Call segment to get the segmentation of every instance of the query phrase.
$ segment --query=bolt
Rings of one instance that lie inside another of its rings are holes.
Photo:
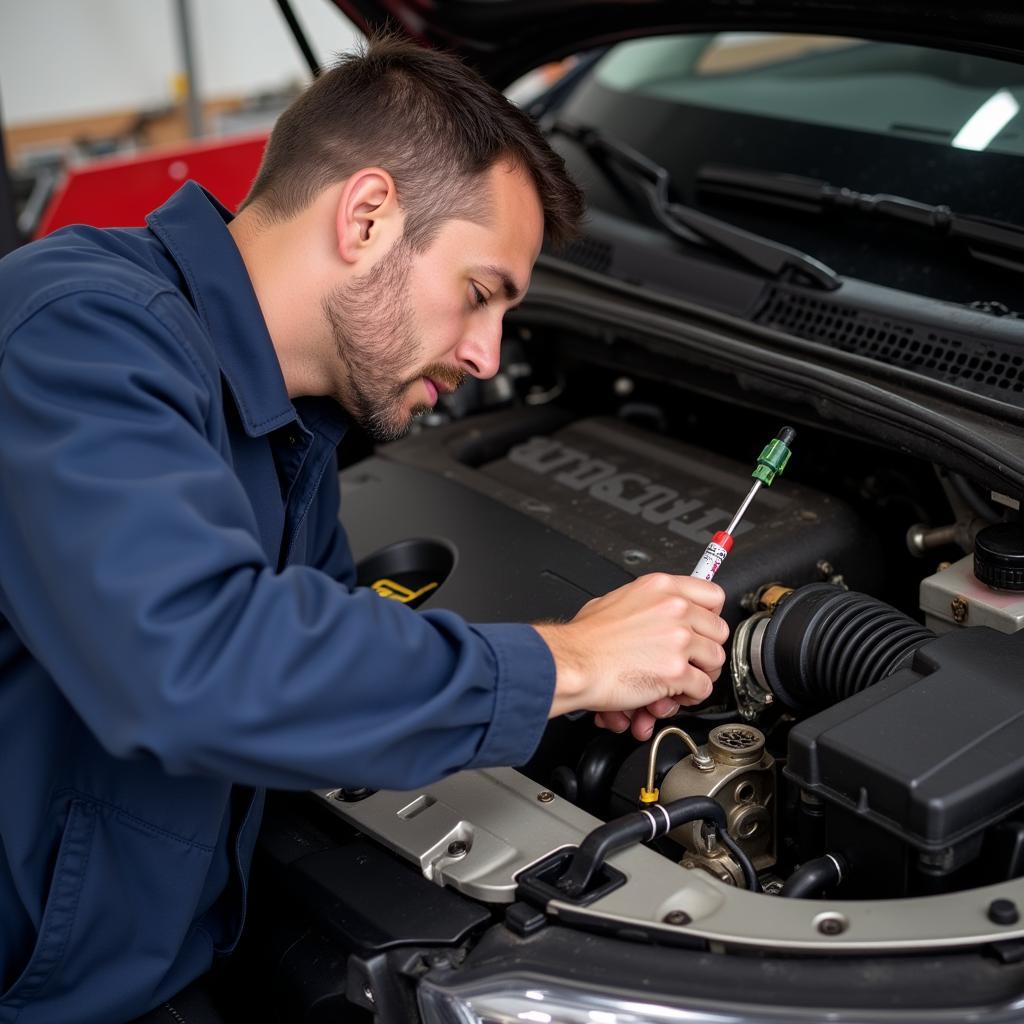
[[[545,803],[551,803],[555,798],[555,794],[550,791],[546,790],[540,792],[537,797],[538,801]]]
[[[818,931],[822,934],[828,936],[836,936],[842,934],[846,928],[846,922],[840,917],[835,917],[827,916],[818,921]]]
[[[366,999],[371,1005],[375,1003],[374,996],[371,987],[368,985],[363,987],[363,994]]]
[[[690,924],[692,920],[689,914],[680,910],[674,910],[667,913],[662,919],[664,923],[677,926],[682,926]]]
[[[455,858],[461,858],[467,854],[469,848],[467,843],[463,841],[453,841],[448,845],[447,852],[448,856]]]
[[[1011,899],[996,899],[991,902],[987,911],[988,918],[995,924],[1006,926],[1018,923],[1020,916],[1017,906]]]
[[[950,607],[953,619],[958,624],[963,624],[968,617],[969,607],[967,600],[960,596],[956,596],[951,602]]]
[[[823,559],[816,562],[816,569],[823,578],[827,578],[833,575],[835,570],[831,563],[828,561]]]
[[[370,790],[364,787],[360,787],[352,789],[340,788],[329,794],[330,798],[338,802],[357,802],[372,794]]]
[[[648,553],[638,549],[628,549],[623,552],[623,560],[626,564],[633,565],[648,562],[652,559]]]
[[[764,893],[768,895],[778,895],[781,893],[783,886],[783,882],[780,880],[773,880],[764,883],[763,888]]]
[[[634,391],[635,385],[633,379],[626,377],[619,377],[614,381],[613,388],[614,392],[617,396],[624,397],[630,395]]]

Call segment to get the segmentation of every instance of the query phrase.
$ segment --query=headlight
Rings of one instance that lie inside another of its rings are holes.
[[[425,1024],[663,1024],[759,1024],[792,1019],[774,1015],[770,1010],[756,1016],[719,1009],[682,1008],[623,994],[565,985],[523,976],[495,975],[486,979],[462,984],[437,983],[424,980],[419,987],[420,1005]]]

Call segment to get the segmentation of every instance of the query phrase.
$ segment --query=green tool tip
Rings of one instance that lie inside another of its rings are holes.
[[[796,431],[792,427],[784,426],[773,440],[763,450],[758,458],[758,463],[751,476],[767,486],[771,486],[776,476],[783,472],[791,456],[791,446],[796,435]]]

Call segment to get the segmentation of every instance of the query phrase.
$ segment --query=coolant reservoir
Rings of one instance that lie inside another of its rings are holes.
[[[947,632],[957,626],[987,626],[1004,633],[1013,633],[1024,627],[1024,529],[1015,522],[986,527],[978,533],[974,554],[966,556],[944,570],[924,579],[920,587],[920,606],[925,615],[925,624],[936,633]]]

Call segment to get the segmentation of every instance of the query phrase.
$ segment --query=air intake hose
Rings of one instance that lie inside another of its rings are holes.
[[[810,584],[794,591],[782,600],[752,651],[755,676],[791,709],[802,712],[818,710],[838,702],[882,680],[909,663],[915,651],[934,637],[933,633],[897,609],[868,595],[847,591],[830,584]]]

